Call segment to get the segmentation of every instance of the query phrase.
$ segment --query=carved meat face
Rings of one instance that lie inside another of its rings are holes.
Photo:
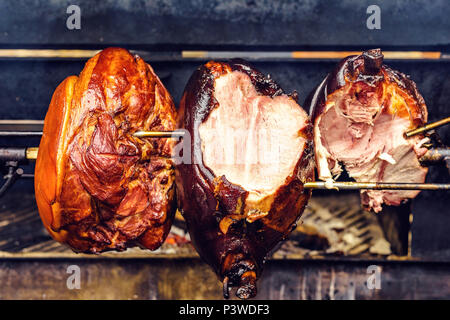
[[[405,139],[404,133],[425,123],[427,119],[427,112],[425,104],[414,83],[406,76],[383,65],[383,57],[380,50],[371,50],[359,56],[345,58],[338,66],[310,96],[307,103],[313,117],[316,161],[320,180],[331,180],[340,175],[344,167],[349,176],[360,182],[398,182],[423,183],[428,169],[422,167],[417,159],[427,151],[421,145],[427,140],[422,136]],[[361,197],[363,205],[377,212],[381,211],[383,202],[389,205],[398,205],[407,198],[414,198],[420,191],[393,191],[361,190]]]
[[[256,280],[260,273],[266,255],[282,239],[287,236],[302,213],[311,193],[303,188],[303,183],[313,179],[312,145],[311,126],[307,115],[292,97],[285,94],[277,84],[242,61],[229,63],[209,62],[194,73],[187,86],[180,107],[180,125],[191,135],[191,163],[177,165],[177,183],[180,207],[185,218],[193,243],[204,260],[212,266],[224,284],[224,295],[228,296],[228,287],[237,286],[237,296],[241,298],[253,297],[256,293]]]
[[[116,48],[107,48],[89,60],[79,77],[72,76],[63,81],[55,92],[45,119],[43,136],[40,144],[35,173],[35,191],[40,214],[47,229],[56,240],[66,243],[76,251],[97,253],[106,250],[123,250],[130,246],[138,245],[150,249],[156,249],[162,244],[170,228],[175,209],[174,200],[174,172],[171,157],[174,142],[169,139],[141,139],[134,137],[133,133],[139,130],[174,130],[176,126],[175,111],[171,97],[149,65],[137,56],[132,56],[127,50]]]
[[[233,71],[216,79],[214,96],[218,104],[210,113],[206,120],[199,127],[199,131],[204,165],[208,167],[217,177],[224,176],[231,182],[248,191],[247,202],[258,203],[265,197],[275,193],[278,188],[294,170],[305,148],[306,140],[302,132],[309,123],[305,113],[293,99],[286,95],[271,97],[258,94],[248,75],[240,71]],[[247,211],[258,209],[249,207]]]

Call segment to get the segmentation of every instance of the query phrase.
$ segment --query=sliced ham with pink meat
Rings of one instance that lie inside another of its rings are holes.
[[[191,138],[190,163],[182,163],[176,166],[176,180],[179,207],[185,219],[193,244],[202,258],[214,269],[224,286],[224,296],[228,296],[230,287],[237,287],[236,296],[243,299],[254,297],[256,293],[256,282],[262,271],[265,259],[274,247],[291,232],[310,198],[311,190],[304,189],[304,183],[314,180],[314,157],[312,145],[312,126],[308,116],[292,95],[287,94],[270,78],[265,76],[245,62],[240,60],[227,63],[211,61],[201,67],[193,74],[186,87],[180,106],[180,127],[186,130]]]

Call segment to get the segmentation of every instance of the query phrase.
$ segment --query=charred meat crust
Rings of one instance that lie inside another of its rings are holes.
[[[47,229],[56,240],[69,244],[73,250],[78,252],[97,253],[109,250],[124,250],[128,247],[137,245],[149,249],[156,249],[161,245],[169,231],[176,208],[175,203],[174,168],[171,158],[173,142],[167,139],[144,140],[133,137],[133,133],[138,130],[172,130],[176,128],[176,112],[171,97],[151,68],[140,57],[131,55],[127,50],[116,48],[107,48],[89,60],[79,77],[71,76],[61,84],[55,92],[45,119],[44,128],[36,164],[35,183],[36,197],[40,214]]]
[[[383,56],[380,49],[373,49],[356,56],[350,56],[340,61],[337,66],[311,93],[306,100],[305,107],[309,110],[315,130],[315,154],[319,178],[325,180],[332,179],[340,174],[344,165],[347,173],[358,181],[404,182],[402,175],[406,175],[410,172],[416,172],[415,176],[408,176],[406,181],[423,182],[427,171],[413,156],[408,163],[397,164],[411,152],[418,158],[425,151],[420,145],[426,140],[422,134],[407,140],[403,137],[403,131],[424,125],[428,116],[425,103],[415,84],[407,75],[391,69],[383,64]],[[361,190],[362,205],[379,212],[383,203],[397,205],[402,201],[416,196],[417,192],[390,192]],[[354,160],[350,157],[353,146],[348,146],[345,152],[341,147],[330,152],[329,141],[333,141],[335,147],[350,141],[356,145],[365,138],[363,131],[371,126],[387,130],[380,135],[372,136],[360,145],[367,144],[366,151],[371,150],[379,153],[367,153]],[[338,119],[329,116],[335,107],[340,109],[339,98],[350,93],[350,98],[361,102],[351,116],[349,115],[350,105],[342,104],[347,108],[343,113],[343,117],[355,116],[352,120]],[[345,123],[351,123],[352,130],[339,132],[345,127]],[[387,125],[394,122],[398,124],[398,131]],[[370,97],[383,99],[373,104]],[[369,125],[367,121],[368,113],[374,122]],[[370,114],[371,110],[375,110],[376,114]],[[376,150],[377,145],[382,149]],[[341,154],[337,156],[338,149]]]
[[[325,108],[327,97],[350,82],[362,81],[370,85],[372,85],[387,78],[388,81],[394,82],[401,88],[407,91],[415,101],[420,111],[415,120],[417,125],[420,126],[426,122],[427,116],[424,99],[418,91],[416,84],[406,75],[400,72],[393,70],[383,64],[383,56],[380,49],[373,49],[365,52],[360,55],[356,55],[350,56],[341,60],[333,71],[328,74],[325,78],[310,94],[307,98],[304,104],[304,108],[309,111],[313,124],[318,116],[322,114]]]
[[[226,287],[231,286],[238,286],[237,295],[242,298],[253,297],[256,293],[255,281],[260,274],[267,254],[279,241],[285,238],[292,229],[307,203],[311,192],[303,188],[303,183],[314,179],[313,174],[314,166],[312,140],[312,127],[309,122],[303,133],[307,141],[302,157],[298,162],[292,175],[276,192],[275,199],[267,216],[250,223],[240,215],[247,192],[239,186],[233,184],[222,177],[216,177],[210,169],[203,165],[201,143],[199,133],[199,125],[205,121],[212,110],[218,104],[214,97],[214,83],[216,78],[228,72],[239,71],[248,75],[259,94],[272,97],[283,94],[283,90],[271,79],[266,77],[243,60],[234,60],[228,63],[210,62],[198,68],[191,77],[185,89],[179,112],[179,126],[187,130],[191,136],[191,164],[181,164],[176,166],[176,177],[178,204],[187,223],[193,244],[201,256],[215,271]]]

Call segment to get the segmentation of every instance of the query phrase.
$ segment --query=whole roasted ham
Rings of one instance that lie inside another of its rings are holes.
[[[237,287],[236,295],[243,299],[256,296],[256,281],[260,274],[266,257],[276,244],[288,235],[301,215],[310,196],[310,191],[304,189],[303,184],[314,179],[314,167],[312,143],[312,128],[307,115],[292,96],[288,95],[273,81],[241,60],[235,60],[228,63],[210,61],[194,72],[187,85],[180,106],[180,127],[186,130],[184,138],[189,154],[188,160],[176,166],[176,178],[179,206],[185,219],[193,243],[200,255],[215,271],[224,284],[224,296],[228,297],[228,288]]]
[[[423,98],[419,93],[415,84],[409,77],[384,65],[382,51],[376,49],[343,59],[338,65],[311,94],[304,107],[309,108],[314,126],[314,138],[317,169],[321,180],[330,181],[339,176],[345,167],[349,176],[360,182],[399,182],[424,183],[428,169],[421,166],[418,160],[427,150],[421,146],[428,140],[421,135],[406,139],[403,133],[424,124],[427,120],[427,109]],[[398,205],[406,199],[415,197],[420,191],[395,191],[361,190],[362,205],[377,212],[382,211],[382,204]]]
[[[35,193],[40,215],[46,228],[55,239],[68,245],[77,252],[97,253],[107,250],[122,250],[135,245],[150,249],[156,249],[162,244],[169,230],[175,212],[174,193],[174,165],[171,159],[173,143],[170,139],[139,139],[132,135],[138,130],[174,130],[176,125],[176,112],[171,97],[151,67],[139,57],[131,55],[126,49],[109,48],[102,51],[88,61],[80,75],[67,77],[58,87],[53,95],[45,120],[42,139],[40,143],[35,172]]]

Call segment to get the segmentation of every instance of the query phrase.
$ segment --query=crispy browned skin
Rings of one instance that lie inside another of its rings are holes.
[[[388,181],[382,180],[387,167],[388,162],[380,159],[369,162],[357,164],[331,156],[327,157],[324,153],[322,137],[332,132],[320,128],[321,119],[331,105],[344,95],[352,98],[366,107],[370,105],[371,99],[377,98],[377,104],[381,107],[374,119],[381,114],[389,115],[390,119],[403,119],[409,122],[409,130],[422,126],[427,122],[428,114],[425,102],[418,90],[416,84],[408,76],[385,65],[381,49],[371,49],[360,54],[347,57],[340,61],[336,67],[311,93],[305,102],[304,107],[310,111],[310,115],[315,129],[315,153],[318,175],[319,179],[328,180],[334,176],[339,176],[340,172],[331,174],[332,168],[344,165],[350,176],[358,181],[366,181],[367,177],[373,182],[408,182],[401,179],[414,179],[410,182],[420,183],[425,181],[427,168],[421,166],[418,161],[401,162],[401,158],[406,159],[408,154],[414,154],[418,159],[428,150],[420,145],[425,135],[421,134],[405,140],[403,145],[397,141],[397,146],[403,146],[410,145],[410,150],[400,155],[390,154],[397,157],[397,163],[402,163],[394,169],[390,168],[391,173]],[[363,207],[377,211],[381,211],[381,203],[398,205],[407,199],[416,197],[419,191],[390,191],[360,190]],[[377,135],[378,140],[389,140],[393,137],[386,133],[386,135]],[[368,168],[355,174],[350,171],[364,167]],[[412,171],[411,167],[415,167],[416,175],[406,174]],[[373,136],[369,144],[376,145]],[[404,132],[399,132],[397,137],[402,137]],[[378,163],[382,163],[378,169],[374,169]],[[382,150],[389,153],[393,150]],[[334,121],[342,121],[341,117]],[[358,125],[364,122],[354,122]],[[350,154],[352,150],[347,150]]]
[[[408,139],[403,138],[404,132],[426,124],[428,115],[427,107],[414,82],[406,75],[390,68],[383,63],[383,55],[380,49],[373,49],[356,56],[350,56],[342,60],[336,67],[309,96],[305,103],[305,108],[309,108],[314,128],[316,162],[319,179],[330,180],[339,176],[344,167],[350,177],[357,181],[392,182],[409,182],[420,183],[425,181],[427,168],[421,166],[418,160],[426,151],[422,144],[426,139],[424,135],[417,135]],[[418,195],[419,191],[395,191],[361,190],[362,206],[377,212],[382,210],[382,204],[397,205]],[[355,128],[355,134],[346,133],[347,137],[352,140],[357,147],[359,142],[364,140],[369,129],[384,128],[383,132],[375,133],[367,140],[365,154],[361,154],[359,160],[346,158],[352,151],[353,145],[349,146],[340,154],[329,154],[329,142],[340,143],[343,130],[339,125]],[[329,111],[346,105],[345,111],[339,111],[341,116],[323,121]],[[401,129],[390,131],[389,122],[394,123],[400,119],[406,123],[406,127],[397,126]],[[394,163],[381,159],[381,154],[391,156]],[[367,114],[371,116],[371,120],[363,119]],[[383,149],[376,149],[379,145],[383,145]],[[370,155],[373,150],[378,152]],[[351,111],[352,107],[358,111]]]
[[[45,227],[56,240],[68,244],[74,251],[96,253],[107,250],[123,250],[130,246],[138,245],[153,250],[159,247],[167,235],[175,212],[173,163],[170,159],[174,142],[167,139],[141,139],[131,136],[137,130],[174,130],[176,125],[176,112],[171,97],[150,66],[139,57],[131,55],[127,50],[116,48],[107,48],[89,60],[79,77],[70,76],[59,85],[52,98],[46,117],[35,170],[35,193],[40,214]]]
[[[246,73],[260,94],[272,97],[283,94],[283,90],[273,81],[249,66],[246,62],[240,60],[228,63],[210,62],[196,70],[187,84],[180,106],[180,126],[189,132],[192,140],[191,164],[181,164],[176,167],[176,178],[179,206],[187,223],[192,242],[202,258],[214,269],[218,276],[224,283],[224,296],[228,297],[228,287],[237,286],[236,296],[244,299],[256,296],[256,280],[260,276],[266,256],[275,246],[280,241],[288,235],[301,215],[311,194],[310,190],[304,189],[303,183],[314,179],[314,167],[312,143],[312,127],[309,123],[303,132],[308,142],[292,174],[267,202],[261,204],[269,207],[267,215],[254,221],[242,213],[248,192],[239,186],[228,181],[225,176],[217,177],[201,162],[195,160],[202,158],[201,143],[198,127],[207,117],[217,103],[213,95],[215,79],[226,73],[237,70]]]
[[[389,88],[384,94],[386,100],[392,97],[392,88],[397,89],[396,94],[400,95],[407,102],[408,110],[401,110],[400,117],[409,117],[412,123],[415,127],[423,125],[427,120],[428,115],[424,100],[419,92],[415,83],[406,75],[398,71],[394,70],[383,64],[383,56],[380,49],[374,49],[363,52],[361,55],[347,57],[341,60],[334,70],[328,74],[324,81],[313,90],[306,100],[304,106],[306,110],[309,110],[313,123],[324,110],[328,96],[331,95],[349,83],[354,83],[360,86],[361,91],[366,90],[374,91],[372,92],[383,90],[383,86],[377,85],[380,83]]]

